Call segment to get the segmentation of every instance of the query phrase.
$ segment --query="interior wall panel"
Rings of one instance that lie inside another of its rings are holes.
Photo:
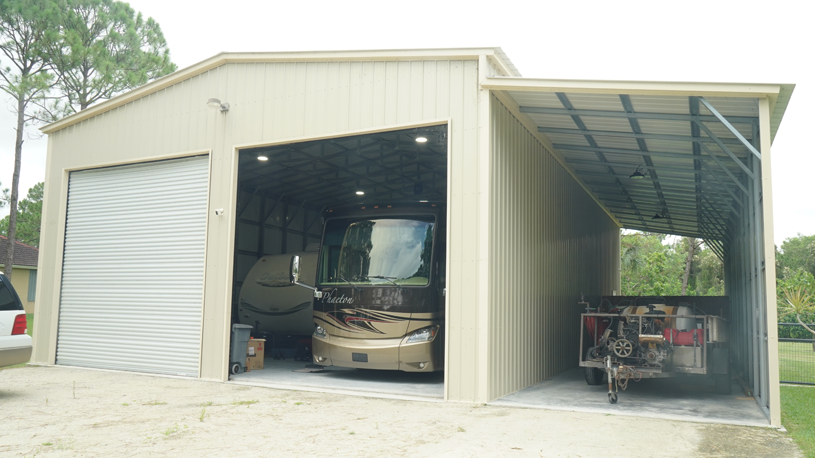
[[[619,265],[620,243],[619,228],[564,169],[547,150],[513,115],[498,99],[491,99],[491,180],[490,293],[490,365],[489,397],[493,399],[513,392],[576,366],[578,359],[581,308],[577,305],[582,294],[589,296],[609,295],[619,290],[620,280]]]

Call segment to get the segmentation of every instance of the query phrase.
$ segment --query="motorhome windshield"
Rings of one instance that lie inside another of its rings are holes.
[[[335,219],[327,221],[324,238],[318,283],[322,285],[346,285],[350,282],[355,285],[408,286],[423,286],[429,283],[433,238],[434,220],[433,216],[421,216],[408,219],[387,218],[379,219]]]

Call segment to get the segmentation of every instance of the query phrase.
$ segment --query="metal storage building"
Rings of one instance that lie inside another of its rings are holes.
[[[405,129],[444,125],[448,136],[447,173],[448,229],[445,400],[489,402],[577,365],[579,296],[619,294],[620,227],[703,238],[725,262],[727,294],[731,297],[732,364],[744,375],[771,424],[780,425],[770,148],[792,91],[793,85],[552,80],[523,78],[500,48],[274,53],[224,53],[42,128],[49,135],[38,283],[34,362],[166,373],[226,381],[237,228],[239,152],[246,149]],[[628,178],[633,170],[642,170],[648,180],[635,182]],[[211,97],[224,104],[220,111],[206,106]],[[307,241],[309,229],[303,222],[300,234]]]

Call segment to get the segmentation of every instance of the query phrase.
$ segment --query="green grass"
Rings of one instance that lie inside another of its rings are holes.
[[[781,409],[782,423],[807,458],[815,458],[815,388],[809,387],[781,386]]]
[[[808,383],[815,383],[815,354],[811,343],[799,342],[779,342],[779,360],[780,380],[784,381]]]

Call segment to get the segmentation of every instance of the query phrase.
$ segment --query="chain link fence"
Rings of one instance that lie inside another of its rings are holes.
[[[780,380],[783,383],[815,385],[815,338],[805,327],[798,323],[778,323],[779,345],[779,358]],[[815,325],[809,325],[810,328],[815,329]]]

